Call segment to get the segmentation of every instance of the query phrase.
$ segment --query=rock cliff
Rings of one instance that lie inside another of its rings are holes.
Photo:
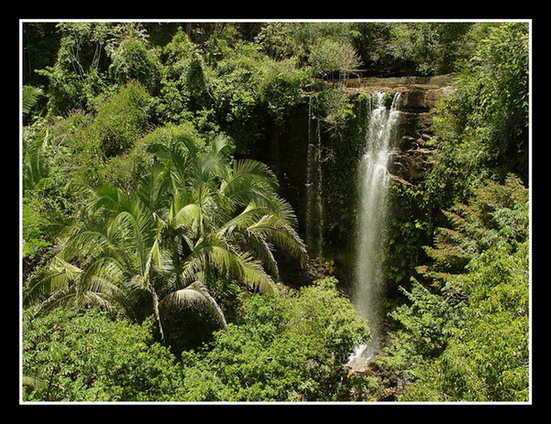
[[[438,100],[452,90],[450,85],[453,74],[430,77],[356,78],[347,82],[348,89],[355,94],[384,90],[393,93],[400,92],[398,108],[401,112],[398,125],[398,139],[395,146],[396,151],[392,158],[389,170],[395,182],[415,186],[421,182],[430,168],[430,153],[433,148],[434,136],[432,128],[432,122],[435,106]]]

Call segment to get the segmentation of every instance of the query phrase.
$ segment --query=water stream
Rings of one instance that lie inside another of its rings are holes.
[[[382,262],[385,243],[385,225],[387,210],[387,196],[390,177],[387,167],[389,157],[392,152],[392,143],[395,136],[399,112],[397,108],[400,93],[394,95],[390,109],[385,104],[386,92],[375,92],[372,98],[372,108],[366,132],[365,147],[360,160],[358,178],[359,194],[358,225],[357,230],[355,274],[351,296],[351,301],[359,315],[367,319],[371,332],[371,340],[366,344],[359,346],[351,356],[347,366],[360,371],[375,356],[380,344],[382,319],[381,305],[384,287],[382,272]]]
[[[306,243],[309,248],[309,255],[313,258],[323,258],[323,240],[324,218],[323,195],[322,152],[321,135],[319,122],[315,118],[313,110],[315,97],[310,95],[308,114],[308,141],[306,195],[307,199],[306,218]]]

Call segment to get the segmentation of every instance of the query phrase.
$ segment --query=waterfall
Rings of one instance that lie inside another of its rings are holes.
[[[395,135],[398,116],[397,104],[399,100],[399,93],[395,94],[390,109],[385,106],[385,92],[376,92],[372,97],[372,107],[365,138],[365,147],[360,161],[358,177],[359,195],[358,221],[356,247],[356,261],[353,288],[351,295],[352,302],[359,315],[367,319],[371,332],[371,340],[365,345],[359,346],[351,357],[348,366],[354,368],[362,368],[378,351],[381,334],[382,316],[381,306],[383,291],[382,258],[385,244],[385,235],[386,201],[390,177],[387,167],[389,157],[392,152],[392,142]]]
[[[308,118],[308,150],[307,155],[306,210],[306,243],[308,247],[310,256],[314,258],[323,258],[323,240],[324,218],[323,196],[322,189],[323,184],[322,163],[322,154],[321,135],[319,123],[315,120],[313,108],[315,97],[311,95],[309,99]]]

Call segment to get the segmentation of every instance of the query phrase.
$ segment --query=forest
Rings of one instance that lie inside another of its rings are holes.
[[[531,399],[531,270],[530,21],[220,20],[36,20],[20,20],[20,365],[20,402],[25,403],[405,403],[529,403]]]

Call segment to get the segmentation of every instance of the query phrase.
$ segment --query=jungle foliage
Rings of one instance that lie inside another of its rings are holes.
[[[529,397],[529,125],[529,27],[523,22],[23,22],[22,150],[21,161],[23,399],[29,401],[424,401],[526,401]],[[386,301],[388,335],[384,351],[365,374],[349,372],[343,367],[354,348],[369,339],[368,323],[358,318],[347,297],[349,252],[357,210],[356,168],[369,113],[369,94],[352,94],[345,84],[358,76],[427,76],[453,73],[451,89],[434,110],[431,168],[418,187],[393,184],[385,274],[390,289]],[[322,154],[327,266],[313,279],[302,229],[305,203],[302,188],[291,188],[281,162],[300,175],[306,162],[292,150],[274,160],[273,143],[300,151],[296,140],[310,135],[295,124],[307,112],[309,98],[314,100],[311,111],[324,146]],[[292,280],[296,268],[310,276],[307,284]]]

